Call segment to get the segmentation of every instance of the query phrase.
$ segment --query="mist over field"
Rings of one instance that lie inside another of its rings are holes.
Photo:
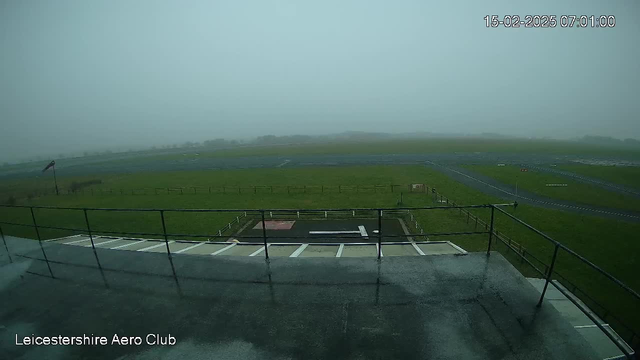
[[[506,0],[486,2],[457,1],[432,4],[422,1],[333,1],[311,2],[283,1],[113,1],[93,2],[67,0],[63,1],[2,1],[0,10],[0,161],[16,161],[36,156],[136,148],[223,138],[241,140],[266,135],[319,135],[358,131],[383,133],[496,134],[525,137],[574,138],[589,135],[640,139],[640,70],[640,28],[636,16],[640,8],[638,2],[552,1],[518,4]],[[616,15],[616,27],[611,29],[577,28],[530,29],[485,28],[484,16],[493,14]]]

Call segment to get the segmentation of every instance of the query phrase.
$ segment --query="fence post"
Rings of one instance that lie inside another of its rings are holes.
[[[381,223],[382,217],[382,210],[378,209],[378,252],[377,257],[379,261],[381,258],[382,253],[381,250],[382,242],[381,244],[382,234],[382,221]]]
[[[321,192],[324,193],[324,185],[322,185],[321,188]]]
[[[537,305],[537,307],[540,307],[544,298],[548,285],[551,280],[553,272],[553,270],[557,256],[559,248],[559,244],[557,243],[556,243],[554,252],[550,266],[547,274],[545,283],[541,296]]]
[[[93,239],[92,232],[88,218],[88,215],[86,207],[83,211],[86,224],[88,233],[89,234],[92,247],[96,261],[100,270],[102,271],[101,263],[100,263],[95,246],[94,240]]]
[[[257,193],[256,186],[253,186],[254,190],[254,194],[256,194]]]
[[[489,255],[490,254],[492,238],[493,234],[494,224],[494,214],[495,208],[492,204],[491,209],[491,217],[489,234],[488,247],[487,251],[487,255]]]
[[[339,193],[341,193],[341,185],[338,186]]]
[[[168,256],[171,258],[171,255],[168,243],[168,238],[167,234],[165,221],[164,214],[164,210],[159,210],[160,212],[161,219],[163,231],[164,238]]]
[[[13,262],[7,245],[4,233],[3,232],[1,225],[0,227],[0,235],[2,238],[10,263],[12,263]]]
[[[194,195],[195,193],[196,195],[197,191],[196,187],[193,187],[194,191]]]
[[[30,209],[34,226],[39,244],[49,271],[52,278],[55,278],[52,272],[52,270],[49,262],[43,247],[42,244],[40,233],[38,228],[35,216],[33,209],[33,207],[30,207]]]
[[[261,210],[262,226],[263,237],[264,243],[265,259],[268,260],[269,258],[268,251],[268,247],[266,231],[265,216],[264,210]]]
[[[183,195],[184,194],[182,186],[180,189],[181,191],[181,195]]]
[[[211,194],[211,188],[209,185],[208,189],[208,193]]]

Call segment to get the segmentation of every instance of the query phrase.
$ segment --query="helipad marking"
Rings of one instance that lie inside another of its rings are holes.
[[[365,227],[366,226],[360,225],[358,227],[361,235],[364,239],[368,239],[368,234]]]
[[[136,250],[139,251],[145,251],[160,247],[165,245],[165,243],[161,243],[156,245],[155,245],[140,249]],[[174,241],[170,241],[166,244],[170,244],[174,243]]]
[[[176,254],[188,251],[189,250],[196,248],[205,244],[205,242],[202,242],[195,245],[179,250],[175,252]]]

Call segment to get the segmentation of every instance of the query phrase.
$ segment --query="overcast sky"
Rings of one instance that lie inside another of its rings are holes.
[[[140,144],[180,143],[221,137],[242,138],[267,134],[281,135],[335,133],[347,130],[402,132],[419,131],[446,132],[496,132],[505,134],[568,137],[590,134],[640,138],[640,4],[637,0],[513,1],[336,0],[308,1],[229,0],[185,1],[86,1],[38,1],[0,0],[0,160],[42,154]],[[486,29],[484,15],[537,14],[616,15],[615,29],[524,29]]]

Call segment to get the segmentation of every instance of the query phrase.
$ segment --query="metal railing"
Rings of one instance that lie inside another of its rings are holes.
[[[581,289],[565,275],[560,274],[555,268],[559,250],[564,251],[604,276],[614,284],[618,286],[636,301],[640,300],[638,293],[604,270],[566,246],[521,220],[498,207],[493,207],[491,214],[491,220],[487,223],[464,208],[460,208],[460,214],[466,215],[466,223],[475,223],[474,228],[483,227],[490,232],[489,250],[491,246],[491,238],[499,241],[508,249],[520,258],[521,263],[526,263],[539,275],[545,279],[545,284],[537,306],[541,306],[549,284],[551,284],[561,292],[607,335],[622,352],[629,358],[633,355],[610,331],[606,330],[604,324],[596,319],[591,312],[592,308],[586,308],[584,304],[580,304],[569,294],[567,289],[552,281],[552,276],[559,278],[561,283],[570,289],[571,294],[581,293],[578,297],[587,300],[598,307],[598,312],[602,318],[611,317],[616,323],[618,330],[623,330],[628,336],[622,339],[636,351],[640,346],[640,337],[634,329],[596,300],[585,291]],[[494,208],[498,210],[519,224],[524,226],[553,244],[554,249],[550,264],[545,262],[526,249],[523,245],[513,240],[504,234],[497,231],[494,226],[495,220]],[[456,206],[456,202],[437,192],[434,187],[432,194],[433,202]]]
[[[423,184],[383,184],[381,185],[251,185],[241,186],[233,185],[201,186],[148,187],[134,188],[118,188],[99,186],[89,186],[76,189],[64,188],[59,191],[59,195],[85,195],[89,196],[110,195],[193,195],[216,194],[289,194],[308,193],[312,194],[325,193],[393,193],[397,192],[418,193],[425,193],[429,189]],[[46,188],[47,189],[34,189],[30,191],[22,191],[24,196],[36,197],[56,194],[55,190]]]
[[[167,231],[166,214],[171,213],[239,213],[246,217],[250,216],[259,218],[262,232],[260,236],[246,236],[235,233],[234,238],[246,238],[259,239],[264,247],[265,260],[269,259],[269,237],[267,232],[266,219],[275,217],[279,214],[291,216],[328,217],[329,213],[345,216],[364,216],[378,219],[378,231],[376,235],[377,257],[380,261],[382,256],[383,238],[470,235],[484,234],[488,235],[487,255],[490,255],[494,237],[506,245],[530,264],[546,279],[537,307],[542,305],[549,283],[564,293],[564,289],[552,280],[553,275],[557,273],[554,269],[558,260],[558,252],[563,251],[598,272],[611,282],[622,289],[635,301],[640,301],[640,295],[615,277],[576,252],[502,209],[502,207],[516,205],[514,204],[456,205],[452,203],[447,206],[376,208],[309,209],[172,209],[149,208],[145,209],[121,208],[84,208],[40,206],[0,205],[5,208],[21,208],[29,210],[31,224],[26,224],[0,221],[0,233],[10,261],[12,261],[2,225],[25,226],[34,228],[39,245],[51,277],[55,278],[48,259],[40,232],[41,229],[61,230],[88,234],[98,266],[102,269],[93,238],[96,233],[92,230],[89,214],[93,212],[133,212],[156,213],[162,226],[162,233],[142,232],[102,231],[99,233],[162,237],[172,268],[175,275],[169,243],[169,237],[219,238],[223,236],[222,230],[212,235],[171,233]],[[491,209],[490,223],[482,222],[475,216],[476,224],[480,223],[486,229],[479,231],[447,232],[425,233],[420,226],[420,232],[397,235],[384,233],[382,218],[386,215],[393,216],[404,215],[417,222],[412,212],[420,210],[456,210],[467,213],[467,222],[472,218],[469,209]],[[516,250],[511,239],[507,240],[495,230],[496,209],[500,215],[504,215],[542,237],[554,246],[553,256],[550,263],[542,270],[531,263],[520,245],[520,251]],[[82,212],[86,226],[82,229],[54,226],[46,226],[38,224],[34,209],[67,210]],[[631,358],[633,354],[582,304],[567,296],[590,319],[602,330],[627,357]],[[638,337],[633,330],[631,338],[626,340],[633,346],[637,343]],[[276,237],[280,239],[311,239],[305,236]],[[230,230],[234,224],[230,221],[224,230]],[[235,223],[240,223],[241,216],[236,216]],[[437,196],[434,188],[433,195]],[[339,236],[346,238],[350,236]]]

